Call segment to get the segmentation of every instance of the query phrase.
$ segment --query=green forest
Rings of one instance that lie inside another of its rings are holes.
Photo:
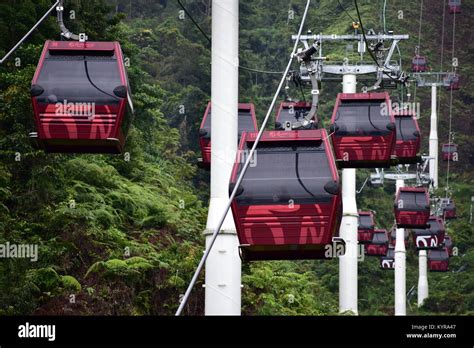
[[[133,95],[135,115],[123,155],[49,154],[35,147],[28,135],[34,128],[30,86],[45,41],[61,39],[54,12],[9,59],[0,65],[0,243],[38,244],[38,260],[0,258],[0,315],[173,315],[202,255],[209,196],[209,173],[196,165],[200,154],[198,138],[200,124],[211,93],[211,56],[209,42],[174,0],[70,0],[65,2],[67,27],[74,32],[86,32],[92,41],[119,41],[128,62],[127,69]],[[453,46],[459,62],[462,89],[453,92],[452,127],[461,159],[450,166],[449,189],[456,203],[458,217],[446,227],[460,253],[450,259],[450,272],[429,274],[429,297],[419,309],[416,304],[416,292],[408,296],[407,315],[474,315],[474,246],[471,199],[474,195],[473,112],[474,89],[472,57],[474,0],[463,1],[463,13],[456,16],[454,44],[453,39],[453,16],[446,12],[444,37],[442,33],[443,1],[426,1],[420,26],[420,1],[389,0],[386,9],[386,28],[397,34],[410,34],[410,39],[400,44],[403,69],[409,70],[417,44],[434,72],[442,68],[450,70]],[[267,261],[242,264],[242,315],[338,315],[338,259],[311,261]],[[239,46],[241,67],[268,71],[283,71],[292,48],[291,36],[297,32],[306,1],[300,0],[240,0]],[[359,264],[359,315],[394,315],[394,274],[380,269],[378,258],[367,258]],[[4,56],[52,5],[50,0],[1,0],[0,5],[0,57]],[[314,0],[310,8],[304,31],[328,34],[353,33],[351,17],[358,18],[352,1]],[[282,75],[239,70],[239,102],[254,102],[260,126]],[[358,209],[375,209],[377,226],[390,229],[393,223],[394,183],[387,181],[383,187],[366,186],[357,196]],[[392,100],[400,100],[408,92],[421,106],[420,123],[423,153],[428,152],[430,108],[430,88],[417,88],[413,82],[408,88],[390,91]],[[359,0],[359,6],[364,26],[377,32],[383,31],[382,9],[384,0]],[[211,39],[211,1],[182,0],[188,11]],[[328,127],[340,81],[323,82],[320,97],[319,119]],[[440,144],[448,142],[450,92],[440,88],[439,132]],[[202,272],[183,314],[204,315],[204,276]],[[407,291],[416,286],[418,279],[418,256],[411,242],[407,252]],[[328,60],[341,60],[348,54],[357,54],[357,47],[338,46],[328,51]],[[440,161],[439,195],[444,195],[446,186],[446,164]],[[358,170],[357,188],[362,186],[370,171]],[[294,99],[301,98],[301,91],[295,86],[288,91]],[[307,89],[303,93],[309,101],[311,91]]]

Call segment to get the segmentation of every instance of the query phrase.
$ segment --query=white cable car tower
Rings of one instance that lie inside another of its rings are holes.
[[[222,214],[229,199],[228,184],[237,150],[238,116],[238,68],[239,0],[212,0],[212,53],[211,98],[212,107],[211,120],[212,147],[211,156],[211,195],[206,229],[204,233],[206,240],[206,248],[208,248],[213,231],[218,228],[219,218]],[[206,261],[205,284],[205,315],[241,315],[241,260],[238,253],[239,242],[233,218],[231,212],[228,212],[214,245]]]
[[[438,188],[438,164],[439,158],[438,129],[437,108],[437,86],[443,86],[447,87],[450,85],[449,80],[451,73],[443,72],[424,72],[422,73],[412,73],[409,75],[416,80],[417,87],[431,87],[431,107],[430,124],[429,147],[429,175],[432,181],[432,189],[435,190]],[[418,306],[422,305],[424,301],[429,295],[429,290],[427,270],[427,250],[419,250],[419,270],[418,289],[417,293],[418,297]]]

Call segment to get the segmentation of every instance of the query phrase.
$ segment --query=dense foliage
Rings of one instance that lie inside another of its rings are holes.
[[[0,314],[173,314],[202,253],[208,191],[208,174],[195,166],[198,153],[197,133],[203,112],[210,97],[210,54],[208,42],[186,17],[182,18],[176,1],[81,0],[65,2],[67,9],[75,11],[76,18],[67,20],[68,27],[75,32],[87,32],[91,40],[119,40],[130,63],[128,69],[136,111],[134,124],[126,148],[130,158],[124,156],[44,154],[29,143],[28,134],[33,128],[29,87],[44,39],[59,39],[54,16],[49,18],[21,48],[0,69],[0,243],[39,244],[39,259],[35,262],[18,259],[0,259]],[[463,90],[453,93],[453,130],[460,148],[461,160],[451,167],[450,188],[458,206],[459,219],[449,224],[449,231],[459,249],[459,255],[451,260],[452,273],[430,274],[430,297],[421,309],[416,308],[416,296],[410,299],[410,313],[474,314],[474,259],[472,225],[469,220],[471,198],[474,194],[473,166],[469,160],[473,143],[471,115],[474,90],[470,76],[474,70],[468,59],[473,47],[468,43],[461,46],[461,39],[470,35],[470,18],[474,5],[464,2],[465,10],[456,18],[456,55],[459,59]],[[338,313],[338,260],[291,262],[287,261],[252,263],[243,266],[243,313],[247,315],[325,315]],[[246,67],[278,71],[284,67],[291,48],[291,36],[297,29],[305,1],[260,1],[240,0],[240,64]],[[393,273],[379,270],[378,259],[367,259],[359,264],[359,308],[363,315],[393,314]],[[3,1],[0,5],[0,56],[4,55],[50,6],[51,1]],[[387,8],[387,27],[397,33],[409,33],[412,40],[401,45],[403,60],[406,68],[418,39],[419,1],[393,0]],[[242,69],[240,73],[240,100],[256,103],[258,119],[262,119],[280,76],[255,73]],[[351,20],[335,1],[319,0],[313,5],[308,16],[307,29],[327,33],[349,33]],[[430,60],[433,69],[439,69],[442,2],[437,2],[424,12],[421,50]],[[376,209],[378,225],[389,229],[393,221],[392,205],[394,186],[387,183],[384,188],[365,188],[358,197],[359,208]],[[382,29],[380,1],[361,1],[360,6],[365,28]],[[182,1],[210,36],[210,1]],[[421,126],[426,151],[429,128],[429,90],[417,89],[416,98],[421,104]],[[339,83],[323,83],[320,116],[327,123]],[[440,139],[447,140],[450,93],[440,90]],[[414,250],[407,253],[407,290],[417,284],[418,260]],[[186,309],[187,314],[203,314],[202,276]],[[448,67],[451,55],[453,18],[446,14],[444,68]],[[327,57],[338,61],[353,49],[338,46]],[[356,15],[351,1],[341,1],[352,16]],[[369,172],[361,170],[358,179],[359,188]],[[292,87],[289,93],[295,98],[301,98],[299,89]],[[446,169],[442,163],[440,181],[444,186]],[[405,17],[399,20],[400,9]]]

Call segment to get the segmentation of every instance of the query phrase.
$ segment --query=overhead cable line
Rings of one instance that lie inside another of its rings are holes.
[[[255,69],[242,66],[239,65],[239,69],[240,67],[241,69],[253,72],[268,74],[280,74],[284,72],[282,71],[271,71]]]
[[[43,16],[36,23],[23,37],[20,41],[18,41],[12,49],[1,59],[0,60],[0,64],[1,64],[19,47],[28,37],[50,14],[59,4],[61,2],[58,0],[53,4]]]
[[[368,44],[366,37],[365,31],[361,18],[357,2],[357,0],[354,0],[354,2],[362,33],[364,40],[364,42],[366,46],[370,56],[375,63],[376,63],[377,67],[381,68],[380,64],[379,63]],[[383,74],[390,78],[392,80],[396,82],[400,82],[398,80],[394,78],[389,74],[384,71],[383,70]]]
[[[451,152],[452,136],[452,116],[453,92],[453,88],[450,88],[450,97],[449,116],[448,139],[449,149]],[[455,40],[455,31],[456,17],[456,13],[454,13],[453,16],[453,23],[452,46],[452,71],[451,78],[453,78],[455,72],[455,68],[453,62],[454,62]],[[450,168],[451,156],[448,156],[447,170],[446,181],[446,198],[448,198],[449,184]]]
[[[212,45],[212,40],[197,22],[193,17],[191,14],[182,3],[180,0],[177,0],[177,1],[179,5],[190,19],[194,25],[208,42],[208,49],[210,49]],[[257,73],[268,74],[280,74],[283,72],[279,71],[271,71],[252,68],[246,67],[239,65],[239,68],[245,70]]]
[[[423,6],[423,0],[421,0],[420,13],[419,25],[418,36],[418,52],[420,52],[421,44],[421,32],[422,24]]]
[[[443,10],[442,25],[441,42],[440,63],[440,71],[443,72],[444,54],[444,45],[445,25],[446,4],[446,0],[443,0]],[[438,89],[437,94],[437,109],[439,113],[440,111],[441,102],[440,95],[440,89]]]
[[[261,127],[239,175],[222,215],[216,228],[213,233],[208,246],[205,251],[200,261],[176,312],[176,316],[180,315],[188,300],[191,292],[204,265],[208,257],[230,208],[232,202],[235,197],[239,187],[247,170],[256,150],[256,148],[263,134],[276,102],[291,66],[296,53],[297,48],[308,11],[311,0],[307,0],[307,2],[300,25],[297,37],[287,65],[273,98]]]
[[[422,25],[423,7],[423,0],[421,0],[420,11],[419,21],[418,36],[418,43],[416,51],[416,55],[419,55],[421,47],[421,33]],[[413,101],[416,102],[417,89],[417,85],[415,82],[414,91],[414,97]]]
[[[350,14],[342,4],[340,1],[341,0],[338,0],[339,5],[344,11],[347,15],[352,21],[353,22],[357,22]]]
[[[183,10],[186,14],[191,20],[195,26],[201,33],[206,39],[210,46],[212,43],[211,38],[207,35],[197,22],[196,22],[192,16],[189,12],[181,2],[180,0],[177,0],[178,3]]]

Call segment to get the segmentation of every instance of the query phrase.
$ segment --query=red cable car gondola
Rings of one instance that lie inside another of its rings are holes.
[[[393,227],[391,231],[389,236],[390,244],[391,246],[395,247],[396,241],[396,227]],[[409,247],[408,246],[409,238],[409,231],[408,229],[404,229],[404,240],[405,248]]]
[[[389,245],[386,255],[380,257],[380,268],[384,270],[394,270],[395,268],[395,251],[394,247],[390,246]]]
[[[285,130],[292,129],[292,125],[296,122],[301,122],[304,117],[308,114],[311,109],[311,103],[305,102],[281,102],[276,115],[275,122],[275,130]],[[317,124],[312,122],[312,129],[317,128]]]
[[[453,256],[454,243],[449,235],[445,234],[444,241],[443,245],[447,250],[450,257]]]
[[[421,156],[420,152],[421,144],[421,134],[416,117],[412,112],[406,111],[399,111],[394,113],[396,129],[396,137],[395,154],[399,164],[413,164],[421,161]]]
[[[373,236],[372,240],[369,244],[365,244],[365,250],[367,256],[385,256],[387,252],[389,244],[388,236],[386,230],[382,229],[376,229]]]
[[[243,260],[304,259],[325,258],[325,246],[332,243],[332,239],[339,230],[342,208],[341,194],[338,175],[332,151],[325,130],[300,130],[298,131],[265,131],[257,147],[255,165],[249,167],[232,203],[232,210],[240,242],[241,256]],[[233,169],[230,185],[232,191],[244,162],[242,158],[254,143],[258,133],[245,133],[242,137],[236,162]]]
[[[441,272],[445,272],[449,271],[449,256],[448,252],[445,247],[441,249],[439,249],[429,250],[428,255],[428,267],[430,271]]]
[[[454,200],[450,198],[442,198],[441,201],[441,207],[443,212],[443,216],[445,220],[455,219],[457,218],[456,211],[456,206]]]
[[[439,248],[441,244],[444,240],[445,232],[444,222],[440,217],[436,216],[430,216],[428,223],[429,227],[425,229],[413,229],[412,234],[413,240],[417,250],[421,250],[434,249]]]
[[[332,117],[330,130],[333,147],[339,167],[348,168],[374,168],[389,167],[391,163],[396,140],[395,118],[392,111],[390,98],[387,92],[381,93],[361,93],[349,94],[339,93],[337,98]]]
[[[449,12],[451,14],[457,14],[461,13],[461,0],[448,0]]]
[[[209,102],[206,108],[203,119],[200,126],[199,135],[199,140],[202,157],[201,165],[205,168],[209,169],[211,160],[211,102]],[[241,134],[245,131],[252,132],[258,131],[254,105],[253,103],[238,103],[238,141],[240,141]]]
[[[396,222],[398,228],[425,228],[427,224],[430,214],[430,202],[428,192],[424,187],[401,187],[398,191],[395,199],[394,206]]]
[[[442,155],[443,161],[458,161],[458,148],[457,144],[451,143],[447,143],[449,144],[443,144],[442,147]]]
[[[411,65],[412,72],[424,72],[428,71],[428,66],[427,61],[425,56],[415,55],[412,59],[412,67]]]
[[[36,128],[36,132],[30,133],[30,137],[36,140],[39,146],[48,152],[103,153],[118,153],[122,152],[132,119],[133,107],[131,100],[131,94],[121,48],[119,42],[92,42],[46,41],[37,69],[32,81],[31,92]]]
[[[360,244],[370,243],[372,240],[375,228],[374,213],[371,211],[359,211],[358,216],[359,214],[358,221],[358,240]]]
[[[447,77],[446,82],[449,83],[449,86],[445,89],[450,90],[459,90],[460,88],[460,83],[459,76],[456,74],[451,74]]]

